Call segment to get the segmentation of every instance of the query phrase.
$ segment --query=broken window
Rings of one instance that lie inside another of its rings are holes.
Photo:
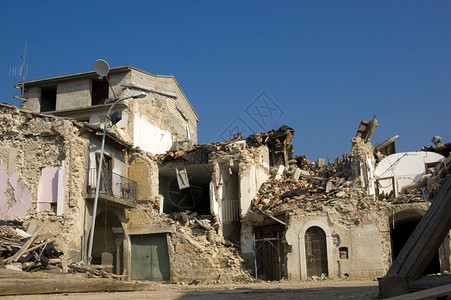
[[[212,166],[207,164],[188,164],[184,165],[179,162],[175,162],[159,167],[159,192],[163,197],[163,213],[183,212],[187,210],[196,212],[202,215],[211,215],[210,185],[212,173]]]
[[[109,93],[109,86],[107,81],[96,80],[92,80],[92,95],[91,104],[92,106],[97,105],[104,104],[106,99],[108,99]]]
[[[56,110],[57,89],[56,87],[57,86],[53,87],[41,88],[40,110],[41,112],[54,111]]]

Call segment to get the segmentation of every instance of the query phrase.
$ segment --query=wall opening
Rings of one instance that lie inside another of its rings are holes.
[[[93,80],[92,83],[91,106],[97,105],[104,104],[106,99],[108,99],[109,93],[109,86],[107,81],[106,80],[100,81],[102,80]]]
[[[40,108],[40,112],[55,111],[56,109],[57,90],[56,86],[54,87],[41,88]]]
[[[392,257],[393,261],[398,255],[403,247],[418,224],[422,217],[421,212],[411,210],[407,211],[403,211],[395,215],[395,221],[393,227],[393,220],[391,223],[391,235],[392,253]],[[426,275],[440,272],[440,263],[438,250],[422,275]]]
[[[134,235],[130,236],[131,248],[131,279],[134,280],[159,281],[170,281],[170,267],[167,236],[165,232],[161,234],[148,234]]]
[[[111,271],[119,275],[123,273],[123,249],[124,231],[121,223],[116,215],[111,212],[105,210],[97,214],[94,235],[94,239],[92,251],[92,257],[91,264],[113,265]]]
[[[342,259],[349,259],[349,257],[348,248],[346,247],[340,247],[339,250],[339,258]]]
[[[285,264],[284,245],[281,240],[285,230],[285,226],[272,225],[268,226],[254,227],[255,233],[255,240],[258,241],[255,246],[258,248],[255,259],[257,267],[258,278],[262,280],[281,280],[283,275],[280,275],[283,273],[281,269]],[[261,241],[265,239],[269,241]],[[277,249],[279,246],[279,252]],[[280,265],[279,262],[279,257],[280,259]]]
[[[223,172],[222,207],[222,213],[223,233],[224,239],[232,242],[238,244],[240,243],[241,230],[240,213],[239,186],[239,182],[238,171],[236,167],[236,170],[232,170],[232,175],[228,172]]]
[[[313,226],[308,229],[305,234],[305,251],[306,257],[307,275],[308,277],[315,276],[323,277],[328,276],[328,268],[326,238],[326,234],[321,228],[317,226]]]
[[[210,185],[212,174],[212,166],[207,164],[199,164],[185,165],[188,181],[189,186],[181,189],[177,177],[176,169],[174,164],[167,164],[159,166],[159,192],[163,197],[163,213],[183,212],[187,210],[196,212],[201,215],[211,215],[212,208],[211,205]]]

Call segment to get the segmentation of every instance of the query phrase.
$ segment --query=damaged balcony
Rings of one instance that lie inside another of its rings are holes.
[[[105,203],[112,206],[120,208],[132,208],[136,207],[136,199],[138,187],[138,183],[118,174],[111,172],[102,172],[100,182],[99,203]],[[94,200],[96,191],[97,173],[97,169],[90,169],[89,172],[86,198],[89,199]]]

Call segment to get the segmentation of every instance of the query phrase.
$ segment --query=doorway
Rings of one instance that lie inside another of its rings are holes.
[[[170,281],[170,268],[168,246],[166,233],[161,234],[148,234],[134,235],[130,236],[131,248],[131,280],[156,281]]]
[[[305,234],[305,248],[306,258],[307,276],[309,277],[314,276],[323,277],[328,275],[327,256],[326,235],[324,231],[318,226],[313,226],[308,229]]]
[[[283,226],[275,225],[266,225],[268,226],[254,227],[255,232],[254,243],[255,267],[258,278],[266,281],[281,280],[283,272],[282,267],[285,263],[284,249],[281,237],[284,236],[285,229]]]
[[[410,212],[410,216],[406,216],[407,212],[402,212],[395,215],[395,221],[391,227],[392,258],[393,262],[404,246],[418,224],[422,217],[421,215]],[[440,273],[440,263],[438,251],[437,251],[429,264],[423,274],[424,275]]]
[[[92,252],[92,264],[112,265],[112,269],[111,271],[119,275],[123,273],[123,249],[124,231],[121,223],[118,217],[110,211],[104,210],[98,214],[96,218],[93,247]]]

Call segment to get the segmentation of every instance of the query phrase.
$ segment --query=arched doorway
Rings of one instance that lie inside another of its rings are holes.
[[[326,243],[326,234],[321,228],[317,226],[313,226],[308,229],[305,234],[305,247],[306,259],[307,275],[308,277],[315,276],[322,276],[324,273],[323,277],[328,275],[327,248]]]
[[[104,210],[97,215],[96,220],[92,253],[92,264],[112,265],[113,267],[111,271],[117,274],[122,274],[123,268],[123,264],[122,260],[123,254],[123,248],[124,232],[119,218],[112,212]]]
[[[392,260],[394,261],[420,221],[424,213],[424,212],[417,210],[412,209],[399,212],[394,215],[394,221],[392,216],[391,221],[390,219],[392,254]],[[437,251],[429,264],[423,274],[424,275],[440,272],[440,263],[439,256]]]

